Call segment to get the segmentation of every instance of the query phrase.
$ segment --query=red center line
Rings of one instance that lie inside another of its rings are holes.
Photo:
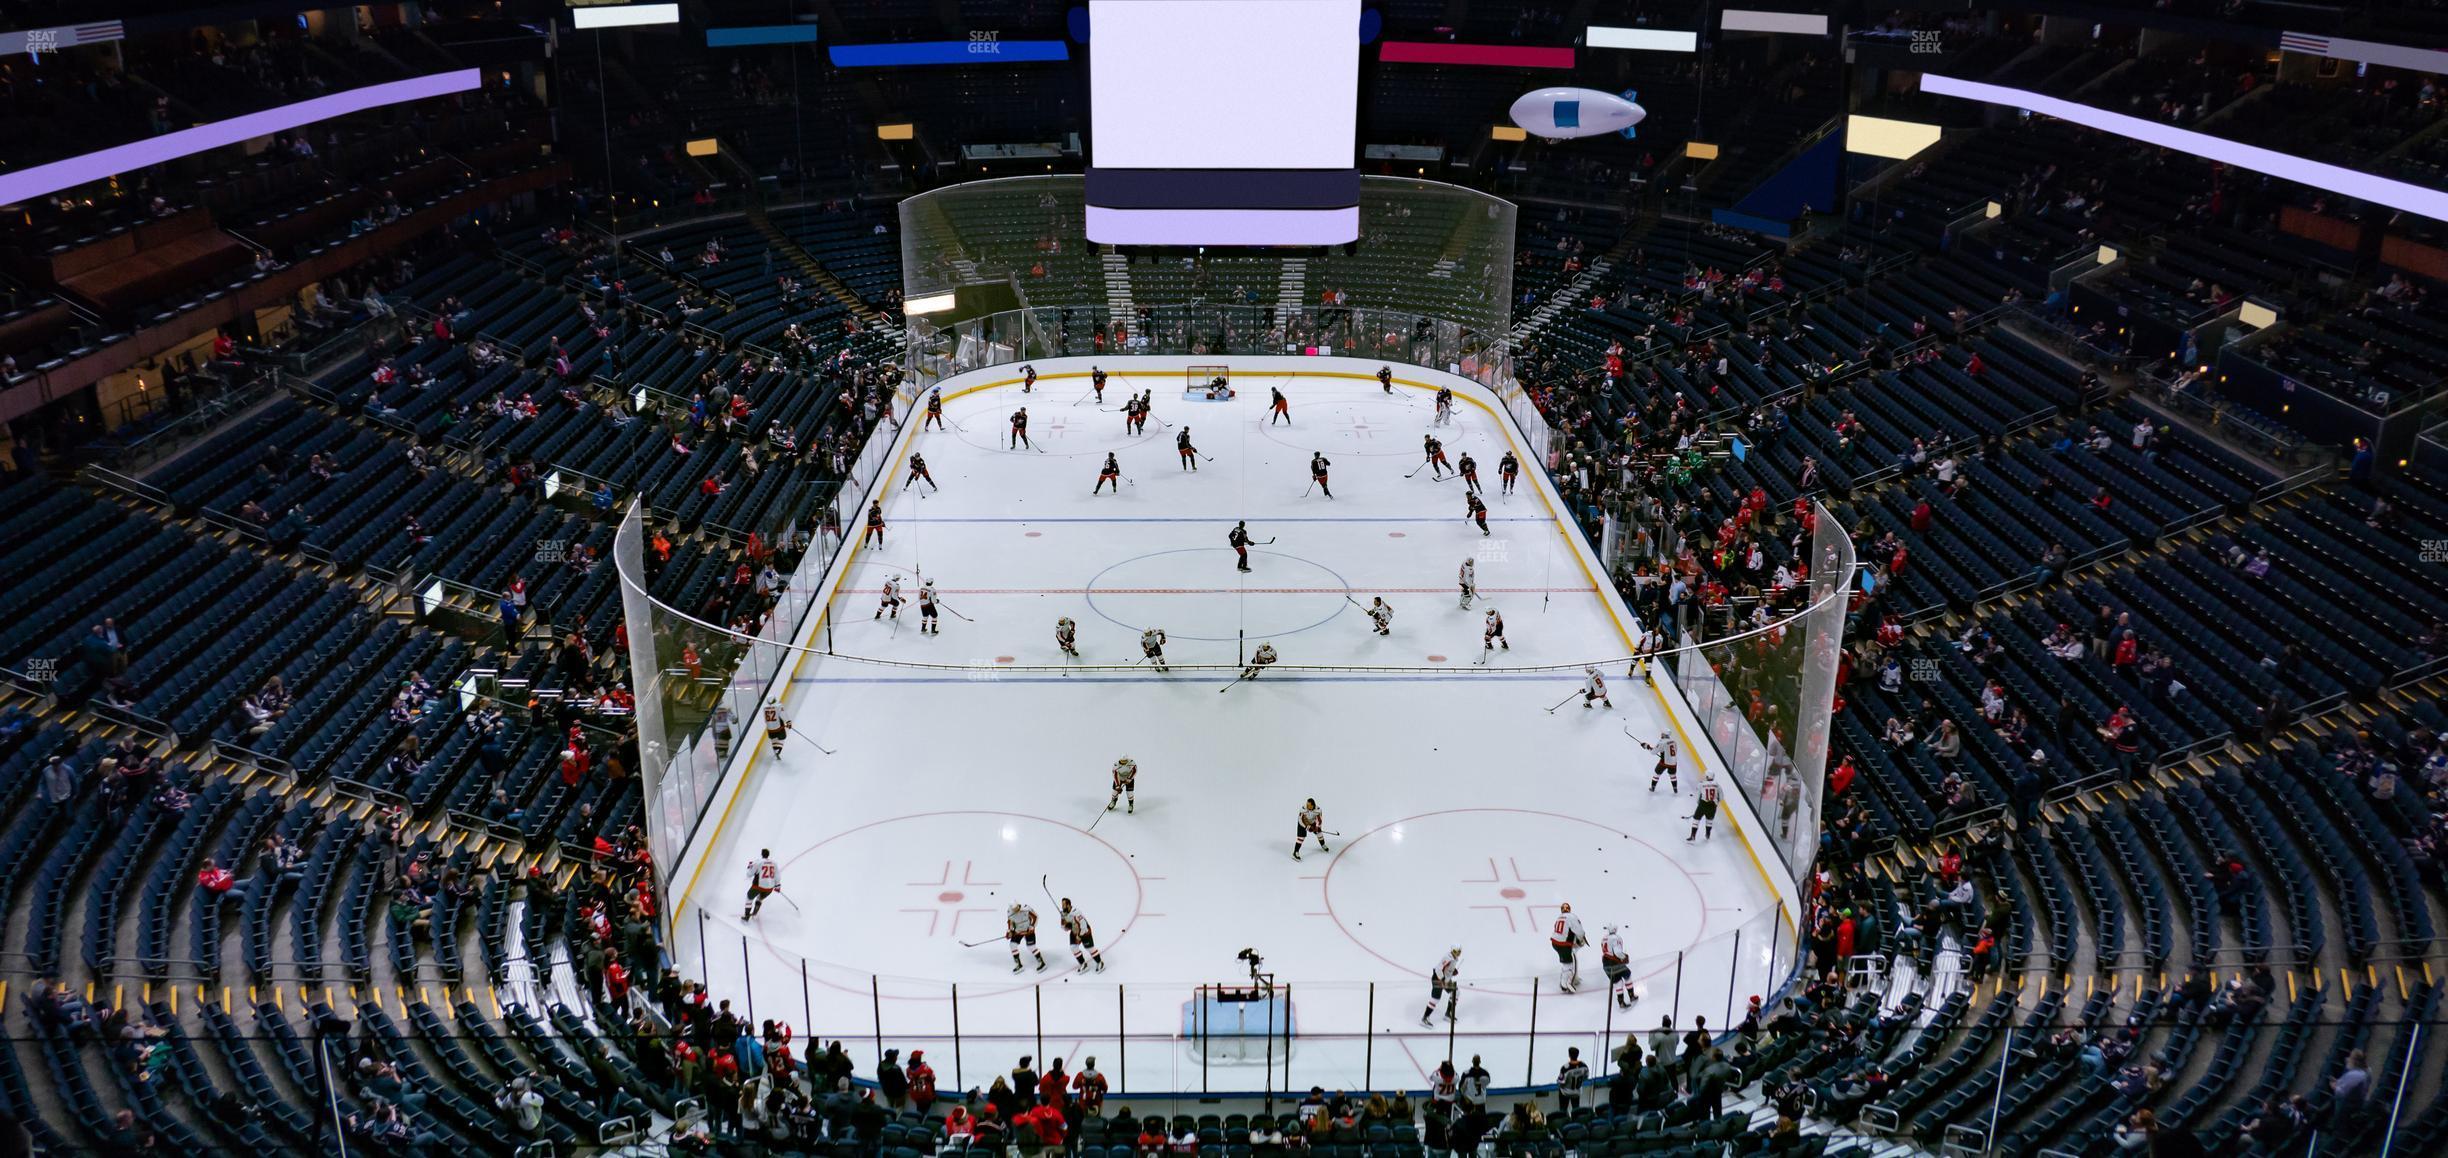
[[[1354,593],[1429,594],[1450,594],[1457,588],[1449,585],[1437,587],[1286,587],[1208,588],[1162,587],[1130,588],[1121,587],[1001,588],[937,588],[939,594],[1038,595],[1119,595],[1320,594],[1337,596]],[[1548,587],[1478,587],[1480,594],[1553,593],[1594,593],[1595,587],[1583,585]],[[881,594],[881,588],[843,588],[844,594]]]

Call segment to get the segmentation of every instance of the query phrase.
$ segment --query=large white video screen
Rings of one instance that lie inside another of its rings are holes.
[[[1115,169],[1348,169],[1354,167],[1358,101],[1360,0],[1091,0],[1091,166]]]

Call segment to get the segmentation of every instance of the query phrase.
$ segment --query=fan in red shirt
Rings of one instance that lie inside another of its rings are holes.
[[[923,1061],[924,1051],[913,1051],[906,1073],[910,1086],[910,1097],[915,1108],[923,1116],[937,1098],[937,1076],[934,1068]]]
[[[1072,1087],[1082,1113],[1087,1117],[1101,1117],[1103,1103],[1108,1087],[1107,1078],[1095,1069],[1096,1059],[1092,1056],[1086,1059],[1084,1067],[1072,1078]]]
[[[1038,1105],[1013,1117],[1013,1127],[1027,1132],[1045,1147],[1060,1147],[1064,1145],[1066,1123],[1062,1111],[1051,1103]]]

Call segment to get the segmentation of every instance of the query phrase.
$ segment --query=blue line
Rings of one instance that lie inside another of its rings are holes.
[[[897,523],[1059,524],[1134,523],[1217,523],[1236,520],[1237,516],[1209,517],[956,517],[902,516],[893,520]],[[1262,523],[1410,523],[1425,524],[1469,521],[1462,518],[1392,517],[1266,516],[1261,518]],[[1538,516],[1502,517],[1490,516],[1490,523],[1555,523],[1554,519]]]
[[[977,676],[919,677],[802,677],[791,680],[793,686],[829,684],[848,685],[1039,683],[1207,683],[1229,680],[1228,674],[1203,672],[1174,677],[1157,674],[1146,676],[999,676],[991,669],[980,669]],[[1416,682],[1556,682],[1581,683],[1586,677],[1570,672],[1552,673],[1476,674],[1457,672],[1450,674],[1317,676],[1284,673],[1267,675],[1261,682],[1320,682],[1343,683]]]

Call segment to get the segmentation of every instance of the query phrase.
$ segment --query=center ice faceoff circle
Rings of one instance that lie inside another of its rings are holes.
[[[1528,991],[1531,977],[1548,975],[1555,965],[1546,937],[1562,903],[1570,902],[1594,943],[1605,925],[1620,926],[1639,977],[1653,958],[1670,966],[1674,954],[1707,934],[1708,903],[1699,883],[1683,865],[1658,847],[1603,823],[1561,813],[1478,807],[1432,812],[1390,822],[1352,836],[1329,866],[1324,882],[1328,914],[1355,943],[1387,965],[1420,976],[1453,945],[1465,947],[1464,974],[1488,979],[1488,992]],[[1589,975],[1597,976],[1594,950],[1587,950]],[[1517,987],[1498,979],[1520,977]]]
[[[1154,627],[1182,640],[1231,641],[1243,632],[1251,640],[1278,638],[1324,625],[1346,608],[1353,589],[1341,575],[1316,561],[1254,547],[1250,554],[1263,563],[1263,579],[1232,583],[1234,556],[1229,548],[1186,548],[1138,556],[1113,563],[1086,583],[1086,602],[1100,617],[1135,632]]]

